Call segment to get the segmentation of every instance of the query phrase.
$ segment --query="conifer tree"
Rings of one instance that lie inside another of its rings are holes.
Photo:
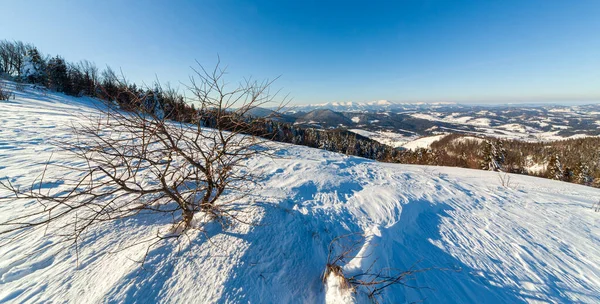
[[[21,76],[23,80],[30,83],[39,84],[44,84],[46,81],[45,68],[45,63],[37,48],[33,47],[27,50],[27,55],[24,59],[23,64],[21,68]]]
[[[559,157],[557,154],[553,154],[550,159],[548,165],[547,169],[548,171],[548,178],[549,178],[557,180],[563,180],[565,176],[565,173]]]
[[[48,87],[59,92],[71,93],[71,89],[67,66],[64,60],[59,55],[50,59],[47,66],[48,83]]]
[[[584,184],[586,185],[591,183],[592,182],[592,178],[590,170],[588,165],[583,163],[582,161],[579,161],[575,169],[574,176],[575,180],[573,181],[580,184]]]
[[[496,171],[501,171],[505,160],[505,154],[506,152],[501,141],[486,140],[484,143],[483,154],[483,159],[481,163],[481,167],[483,170]]]

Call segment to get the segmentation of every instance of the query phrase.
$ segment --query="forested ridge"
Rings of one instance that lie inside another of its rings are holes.
[[[273,117],[236,117],[255,124],[254,134],[276,141],[302,145],[386,162],[459,167],[532,175],[581,184],[600,187],[600,138],[594,137],[535,143],[486,137],[473,138],[458,134],[451,134],[434,143],[428,148],[413,150],[396,149],[343,129],[325,130],[303,127],[279,121]],[[127,111],[142,109],[172,120],[185,123],[201,121],[203,126],[216,127],[213,116],[217,114],[209,109],[198,109],[174,88],[161,86],[158,82],[149,87],[143,87],[127,81],[124,76],[108,66],[101,70],[91,61],[69,62],[59,55],[53,56],[44,55],[33,45],[21,41],[0,41],[0,75],[20,83],[28,83],[39,87],[75,96],[88,96],[98,98]],[[227,129],[227,125],[219,127]]]

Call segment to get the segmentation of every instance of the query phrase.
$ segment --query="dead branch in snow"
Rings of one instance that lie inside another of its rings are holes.
[[[328,276],[335,275],[339,277],[341,287],[348,289],[355,293],[362,289],[367,295],[372,302],[377,303],[383,292],[386,288],[395,285],[402,285],[410,288],[421,289],[426,289],[429,287],[412,286],[409,282],[414,280],[417,274],[433,270],[447,270],[439,268],[416,268],[421,261],[417,261],[409,269],[383,268],[377,269],[375,266],[377,260],[375,257],[366,270],[362,270],[349,275],[344,273],[342,265],[355,258],[362,259],[369,257],[371,253],[362,253],[365,255],[359,255],[360,250],[365,241],[365,237],[361,234],[357,233],[353,233],[334,238],[329,244],[327,262],[324,273],[322,277],[323,283],[326,284]]]

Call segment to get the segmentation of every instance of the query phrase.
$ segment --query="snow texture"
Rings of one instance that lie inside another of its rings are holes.
[[[600,213],[590,209],[600,198],[600,189],[519,175],[512,176],[510,188],[501,186],[498,173],[465,169],[380,163],[304,147],[273,143],[279,157],[273,159],[258,157],[247,160],[248,169],[263,173],[265,179],[249,200],[262,204],[261,208],[248,210],[244,217],[258,225],[235,225],[224,230],[217,225],[209,227],[206,234],[190,234],[190,238],[181,243],[165,242],[151,248],[143,266],[138,262],[146,252],[147,246],[128,246],[169,226],[170,218],[146,213],[123,221],[107,222],[89,231],[79,246],[79,264],[74,247],[51,246],[57,242],[56,231],[41,232],[0,247],[0,303],[37,303],[41,302],[98,303],[103,302],[136,303],[338,303],[364,299],[364,290],[358,289],[356,294],[345,294],[333,275],[323,284],[322,276],[327,262],[327,246],[337,236],[358,232],[367,235],[360,251],[370,253],[364,258],[355,258],[342,268],[349,273],[366,267],[407,269],[413,266],[433,269],[415,275],[408,285],[419,288],[397,285],[387,288],[380,299],[384,303],[405,303],[423,300],[428,303],[567,303],[571,302],[598,303],[600,298]],[[28,87],[25,92],[15,92],[17,99],[0,102],[0,178],[8,177],[19,186],[25,187],[38,175],[53,151],[52,163],[78,165],[77,161],[60,153],[48,142],[52,139],[70,140],[69,123],[79,120],[82,113],[95,113],[93,99],[67,97],[61,94],[44,94]],[[0,222],[38,206],[34,203],[15,203],[0,204]],[[49,189],[61,189],[59,182],[42,185]],[[65,172],[53,171],[46,174],[60,177]]]

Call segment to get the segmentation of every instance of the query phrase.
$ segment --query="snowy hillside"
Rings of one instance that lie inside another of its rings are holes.
[[[248,170],[262,172],[265,179],[247,200],[255,202],[258,207],[248,209],[243,217],[256,225],[236,224],[224,230],[216,225],[179,243],[165,241],[149,250],[144,266],[139,263],[149,246],[135,244],[169,225],[170,218],[146,214],[128,220],[108,222],[89,231],[76,254],[74,247],[50,246],[59,240],[52,231],[17,239],[5,245],[7,236],[2,236],[0,251],[0,303],[28,303],[51,302],[88,303],[110,302],[167,303],[332,303],[343,300],[364,300],[364,294],[352,294],[336,289],[332,281],[326,287],[321,278],[327,262],[327,247],[334,238],[352,233],[364,233],[367,237],[360,245],[362,254],[343,265],[344,274],[351,275],[367,268],[431,269],[414,275],[406,286],[396,285],[386,288],[379,301],[386,303],[469,303],[572,302],[597,303],[600,298],[600,214],[590,208],[600,200],[600,189],[518,175],[512,176],[508,187],[502,186],[498,173],[464,169],[387,164],[304,147],[273,143],[278,152],[275,159],[258,157],[247,160]],[[69,124],[80,119],[82,113],[94,113],[94,99],[73,98],[28,88],[26,92],[15,92],[16,100],[0,101],[0,178],[9,177],[25,188],[41,172],[55,148],[49,143],[50,139],[69,140]],[[0,222],[38,205],[7,203],[0,205]],[[56,152],[52,159],[58,164],[73,161]],[[48,188],[61,187],[59,183],[43,185]]]

